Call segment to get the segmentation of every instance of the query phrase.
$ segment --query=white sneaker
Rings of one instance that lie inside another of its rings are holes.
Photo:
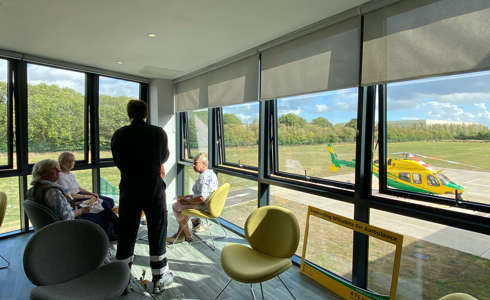
[[[173,273],[169,271],[170,272],[163,273],[161,277],[157,282],[153,282],[153,294],[159,294],[163,292],[165,288],[167,288],[173,281],[174,277]]]

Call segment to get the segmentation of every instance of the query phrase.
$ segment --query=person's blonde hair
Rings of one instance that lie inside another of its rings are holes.
[[[208,166],[208,155],[206,153],[202,152],[200,153],[194,158],[194,162],[198,160],[198,159],[207,166]]]
[[[64,152],[59,155],[58,160],[60,167],[64,169],[68,169],[69,168],[64,168],[65,162],[68,157],[75,157],[73,153],[69,152]]]
[[[33,185],[42,179],[42,177],[50,168],[58,166],[58,162],[54,160],[50,159],[45,159],[36,163],[33,168],[32,173],[32,179],[31,184]]]

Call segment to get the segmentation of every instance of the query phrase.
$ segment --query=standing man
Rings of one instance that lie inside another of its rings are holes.
[[[127,111],[131,124],[118,129],[114,134],[111,141],[111,148],[114,161],[121,173],[119,210],[120,226],[116,258],[132,264],[134,249],[142,211],[146,214],[148,233],[150,257],[150,264],[152,271],[153,293],[161,293],[173,280],[173,274],[169,270],[166,255],[167,211],[166,205],[165,186],[160,174],[161,166],[168,158],[169,154],[166,132],[160,127],[146,124],[145,120],[148,116],[147,104],[140,100],[130,100],[127,106]]]

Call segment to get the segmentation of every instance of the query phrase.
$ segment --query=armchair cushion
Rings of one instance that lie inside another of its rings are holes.
[[[291,258],[274,257],[258,252],[246,246],[238,244],[229,244],[223,248],[221,255],[221,263],[224,270],[228,275],[230,277],[238,281],[246,283],[256,283],[268,280],[280,274],[289,268],[292,265]]]

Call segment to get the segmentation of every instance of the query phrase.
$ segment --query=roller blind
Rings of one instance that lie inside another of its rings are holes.
[[[204,74],[175,84],[174,89],[176,111],[185,111],[211,107],[225,106],[230,105],[244,103],[258,100],[258,55],[254,55],[225,66],[219,69],[208,72]]]
[[[489,69],[490,65],[490,0],[438,0],[404,0],[395,4],[370,13],[365,16],[364,27],[362,84],[367,85],[461,72]]]
[[[264,100],[307,93],[345,88],[357,86],[359,82],[360,23],[360,17],[355,17],[266,50],[262,52],[261,63],[261,99]]]

